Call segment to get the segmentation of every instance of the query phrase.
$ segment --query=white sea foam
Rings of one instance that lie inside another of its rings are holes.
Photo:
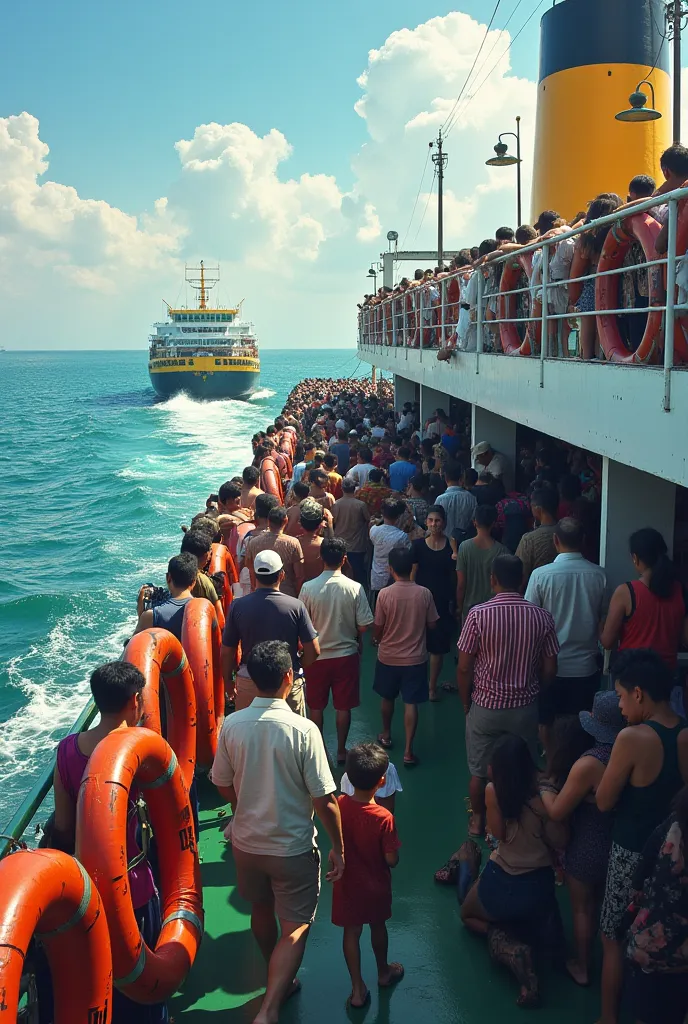
[[[55,624],[42,644],[33,646],[7,663],[8,683],[23,693],[26,702],[2,727],[0,734],[0,785],[20,776],[34,773],[54,751],[55,740],[71,726],[87,702],[89,695],[89,675],[96,665],[120,656],[124,640],[133,632],[135,616],[122,622],[94,648],[92,637],[77,639],[85,624],[96,628],[96,621],[75,613],[67,613]],[[64,679],[76,677],[79,681],[66,685]]]
[[[147,475],[146,473],[140,470],[129,467],[124,468],[119,470],[114,474],[119,478],[125,479],[140,480],[146,479]]]
[[[215,401],[211,403],[196,401],[182,393],[152,408],[153,415],[165,417],[157,436],[173,437],[181,449],[196,448],[193,465],[208,472],[208,487],[218,487],[219,477],[241,469],[251,460],[250,434],[264,426],[265,412],[260,408],[241,401],[230,399]]]
[[[250,401],[262,400],[270,398],[275,396],[276,392],[268,388],[264,388],[252,393],[249,397]]]

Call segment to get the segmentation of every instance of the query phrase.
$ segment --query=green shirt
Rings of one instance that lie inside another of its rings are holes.
[[[485,549],[477,546],[472,538],[461,543],[458,550],[456,568],[458,572],[463,572],[465,579],[465,591],[462,612],[464,621],[472,607],[490,600],[493,595],[490,582],[492,565],[496,557],[503,554],[510,554],[507,548],[499,542],[495,542],[490,548]]]

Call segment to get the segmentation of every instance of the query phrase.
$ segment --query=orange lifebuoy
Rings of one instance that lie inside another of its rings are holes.
[[[182,630],[182,646],[191,667],[196,701],[196,764],[203,769],[211,767],[216,751],[218,734],[224,715],[224,685],[220,663],[221,634],[215,611],[206,599],[192,599],[185,608]]]
[[[211,557],[208,569],[209,574],[214,576],[218,573],[222,573],[223,579],[223,591],[220,596],[225,616],[233,599],[232,584],[240,581],[235,562],[228,547],[220,543],[213,543],[211,550]]]
[[[159,735],[145,727],[113,731],[100,742],[90,757],[79,791],[76,827],[76,856],[92,877],[100,893],[110,934],[114,985],[130,999],[145,1004],[164,1002],[179,988],[193,964],[203,932],[203,917],[200,873],[189,794],[172,747]],[[154,951],[143,942],[135,917],[127,875],[126,832],[130,789],[134,783],[145,795],[159,853],[160,889],[163,923]]]
[[[4,894],[0,911],[0,1020],[13,1024],[17,1020],[21,978],[30,941],[35,933],[45,949],[51,972],[54,1001],[54,1024],[106,1024],[111,1018],[112,996],[112,964],[109,933],[99,892],[86,871],[77,860],[60,851],[47,849],[32,851],[20,851],[5,858],[0,865],[0,891]]]
[[[659,350],[663,315],[661,309],[649,313],[643,339],[635,352],[629,352],[622,341],[616,315],[609,315],[599,311],[618,309],[619,275],[597,277],[595,284],[598,334],[605,356],[609,361],[643,364],[656,361]],[[662,226],[646,212],[626,218],[612,227],[607,234],[598,265],[599,272],[620,268],[634,240],[640,242],[647,260],[656,259],[655,243]],[[664,297],[661,268],[652,267],[648,269],[649,291],[648,306],[662,306]],[[681,340],[683,335],[679,328]]]
[[[260,484],[261,488],[265,493],[275,495],[283,503],[283,495],[279,470],[278,466],[274,458],[268,455],[263,458],[260,467]]]
[[[143,725],[161,734],[160,697],[160,681],[162,677],[169,702],[167,721],[167,738],[178,759],[184,780],[188,787],[192,785],[196,756],[196,701],[192,671],[181,643],[171,632],[158,628],[152,628],[143,631],[132,638],[125,649],[124,660],[136,666],[144,674],[146,685],[143,690]],[[201,601],[211,607],[206,599],[191,599]]]
[[[527,255],[523,257],[516,256],[504,263],[500,281],[498,303],[498,319],[505,320],[515,317],[518,297],[512,294],[504,294],[520,286],[524,274],[529,278],[528,268],[532,268],[532,256]],[[518,333],[518,326],[514,323],[499,323],[501,344],[504,352],[509,355],[521,355],[528,356],[532,354],[531,327],[530,323],[523,342]]]

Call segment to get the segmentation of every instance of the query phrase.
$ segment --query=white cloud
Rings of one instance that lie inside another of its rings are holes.
[[[173,181],[159,183],[164,197],[138,216],[131,216],[104,201],[82,199],[72,187],[47,180],[49,151],[35,118],[27,113],[0,119],[0,295],[34,300],[38,293],[51,312],[51,336],[36,337],[25,317],[6,312],[0,344],[39,347],[53,341],[56,347],[144,347],[149,324],[158,314],[160,296],[175,297],[183,277],[183,264],[201,259],[222,264],[222,298],[246,298],[245,313],[255,319],[264,345],[349,345],[355,341],[355,303],[365,287],[365,272],[388,228],[398,230],[403,241],[430,141],[451,110],[485,34],[485,27],[464,13],[455,12],[391,34],[381,47],[371,51],[359,82],[362,94],[355,111],[364,119],[369,139],[351,159],[355,183],[348,192],[326,171],[328,146],[323,146],[323,165],[297,177],[288,174],[292,146],[277,126],[261,136],[244,124],[202,124],[190,138],[175,142],[180,167]],[[494,170],[484,166],[500,131],[511,130],[517,113],[522,117],[525,210],[530,187],[529,157],[534,135],[535,84],[511,75],[506,51],[510,37],[505,32],[490,32],[447,142],[448,164],[445,182],[445,248],[474,243],[515,218],[515,169]],[[405,245],[430,249],[435,242],[436,198],[428,195],[433,166],[430,162]]]

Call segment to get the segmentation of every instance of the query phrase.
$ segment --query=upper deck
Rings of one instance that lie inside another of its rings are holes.
[[[666,259],[646,250],[641,264],[629,262],[628,251],[638,236],[656,238],[660,227],[647,212],[658,203],[654,199],[634,207],[633,218],[604,217],[589,228],[611,227],[597,272],[580,277],[549,278],[559,244],[574,246],[583,229],[565,232],[538,246],[528,246],[483,265],[470,292],[470,277],[461,272],[442,276],[360,310],[358,349],[359,358],[397,375],[401,402],[419,397],[423,419],[450,397],[681,486],[688,486],[688,460],[683,440],[688,422],[688,378],[686,360],[686,307],[676,301],[677,246],[681,256],[687,244],[686,188],[668,196],[669,249]],[[578,357],[578,337],[584,317],[595,317],[608,357],[588,362]],[[649,283],[647,297],[629,307],[620,306],[621,276],[644,273]],[[568,313],[567,306],[587,278],[595,282],[596,303],[592,313]],[[639,324],[637,335],[644,339],[636,351],[623,346],[619,328],[627,334],[630,320]],[[538,248],[543,254],[539,277],[530,271]],[[462,334],[460,317],[468,319]],[[419,394],[410,390],[419,384]]]

